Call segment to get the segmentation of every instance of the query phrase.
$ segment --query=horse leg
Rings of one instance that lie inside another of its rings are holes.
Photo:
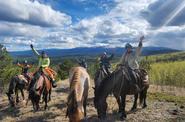
[[[49,97],[48,102],[51,101],[51,88],[49,91]]]
[[[87,99],[87,96],[85,96],[84,99],[83,104],[84,112],[84,116],[85,118],[87,114],[86,111]]]
[[[118,104],[119,108],[119,111],[117,112],[121,113],[122,109],[121,111],[122,108],[121,97],[116,95],[114,95]]]
[[[120,114],[122,114],[120,118],[121,120],[125,120],[127,116],[126,115],[125,109],[126,103],[126,95],[122,95],[121,97],[122,105],[122,113]]]
[[[143,99],[144,99],[142,108],[146,108],[147,106],[146,100],[147,94],[147,89],[145,89],[143,93]]]
[[[19,103],[18,89],[16,87],[15,90],[16,100],[16,104]]]
[[[36,102],[36,111],[38,111],[40,107],[39,105],[40,97],[41,96],[37,96],[36,100],[35,104]]]
[[[132,109],[131,107],[131,111],[133,111],[137,109],[137,104],[138,94],[137,92],[134,96],[134,103]]]
[[[36,105],[34,100],[32,98],[31,100],[34,111],[36,111]]]
[[[22,88],[21,91],[20,89],[23,100],[25,100],[24,92]]]
[[[26,106],[27,106],[30,99],[30,95],[28,93],[28,97],[26,101]]]
[[[44,110],[45,108],[45,111],[48,106],[47,104],[48,100],[47,101],[48,93],[46,92],[45,91],[44,96],[45,105]]]

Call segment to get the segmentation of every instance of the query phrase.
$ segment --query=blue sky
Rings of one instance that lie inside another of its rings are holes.
[[[29,50],[29,45],[32,44],[38,49],[58,48],[62,49],[80,47],[104,46],[111,47],[124,47],[125,43],[129,42],[136,46],[139,36],[144,34],[146,38],[143,46],[156,46],[173,48],[178,49],[185,49],[185,0],[0,0],[0,43],[4,44],[9,51],[14,51]]]

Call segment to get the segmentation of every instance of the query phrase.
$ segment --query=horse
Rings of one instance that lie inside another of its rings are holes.
[[[105,119],[106,115],[106,111],[107,107],[106,99],[110,93],[114,92],[113,93],[117,100],[117,102],[119,106],[119,112],[121,112],[121,116],[120,119],[125,120],[126,118],[125,105],[126,99],[126,95],[134,95],[135,97],[134,104],[132,108],[132,109],[136,109],[137,107],[137,103],[138,95],[140,95],[140,104],[143,104],[143,108],[147,107],[146,100],[147,91],[149,87],[148,75],[146,71],[143,69],[140,70],[140,78],[137,74],[135,78],[131,78],[131,79],[128,77],[129,75],[126,69],[126,67],[122,66],[124,67],[119,68],[112,73],[112,74],[107,77],[103,79],[99,86],[95,91],[94,103],[96,107],[99,119]],[[135,83],[130,83],[133,82],[133,79]]]
[[[43,100],[45,103],[44,109],[46,110],[48,106],[47,102],[51,100],[51,95],[52,85],[50,79],[43,71],[40,70],[34,74],[34,78],[31,81],[29,89],[29,99],[31,100],[33,107],[34,111],[38,111],[40,107],[39,104],[41,96],[43,95]]]
[[[69,121],[72,122],[79,122],[83,120],[86,115],[86,108],[88,95],[88,91],[90,86],[90,77],[85,68],[81,67],[75,67],[70,70],[69,83],[70,81],[70,92],[68,96],[67,102],[67,106],[66,117],[69,117]]]
[[[18,91],[20,91],[22,96],[23,100],[25,100],[24,92],[23,90],[28,88],[30,82],[22,75],[15,75],[17,76],[13,76],[10,81],[7,94],[10,105],[13,107],[14,107],[16,102],[16,104],[19,103],[19,98]],[[32,73],[29,73],[30,78],[32,78]],[[15,98],[13,95],[15,92]]]
[[[94,96],[101,83],[104,78],[108,77],[108,75],[109,75],[103,67],[101,68],[100,68],[96,71],[94,81],[95,87],[93,87],[94,91]],[[119,96],[113,93],[113,94],[117,101],[117,102],[120,107],[121,102],[121,100]],[[97,108],[95,102],[96,104],[96,99],[94,99],[94,104],[96,109]],[[120,108],[121,109],[122,108],[119,107],[119,112],[121,112]]]

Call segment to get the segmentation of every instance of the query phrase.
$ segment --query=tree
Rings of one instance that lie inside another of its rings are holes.
[[[65,61],[61,64],[59,64],[58,74],[61,79],[65,79],[68,78],[69,74],[69,71],[74,65],[71,60],[66,60],[68,59],[64,60]]]
[[[12,76],[16,74],[17,70],[14,68],[12,64],[13,60],[4,46],[0,44],[0,85],[1,85],[0,87],[2,87],[7,84],[8,84]]]

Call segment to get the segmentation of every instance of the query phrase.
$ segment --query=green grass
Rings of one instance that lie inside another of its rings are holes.
[[[181,96],[177,96],[171,95],[164,93],[149,93],[148,96],[149,100],[155,100],[167,102],[173,102],[179,105],[185,105],[185,97]]]
[[[148,61],[152,63],[161,62],[170,62],[177,61],[181,61],[185,60],[185,52],[176,52],[174,53],[162,54],[150,56],[148,56]]]
[[[176,62],[171,62],[163,63],[165,62],[159,63],[155,63],[151,64],[151,69],[149,73],[150,78],[150,82],[153,84],[162,85],[169,85],[181,87],[185,87],[185,61],[174,61]]]

